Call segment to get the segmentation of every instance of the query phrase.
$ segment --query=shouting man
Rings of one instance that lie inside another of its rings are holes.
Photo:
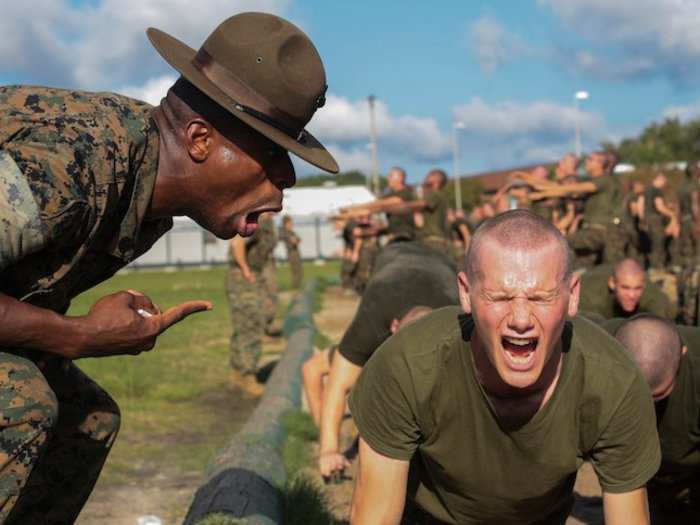
[[[571,255],[565,239],[553,225],[526,210],[512,210],[487,221],[474,233],[467,259],[467,271],[458,277],[461,307],[443,308],[410,325],[387,340],[367,363],[350,398],[350,408],[360,433],[360,461],[351,514],[352,524],[399,524],[407,501],[405,523],[436,523],[563,524],[571,508],[573,485],[578,469],[584,460],[591,462],[602,486],[605,517],[608,525],[649,523],[645,485],[659,467],[660,455],[650,391],[634,363],[615,340],[593,323],[581,318],[566,320],[576,315],[580,283],[572,271]]]
[[[172,216],[187,215],[220,238],[254,234],[260,213],[281,210],[282,190],[294,184],[295,176],[287,149],[321,168],[337,172],[336,162],[303,128],[323,102],[327,83],[321,59],[307,36],[293,25],[273,15],[247,13],[224,20],[197,52],[157,29],[147,30],[154,47],[181,75],[157,108],[116,94],[17,86],[0,87],[0,407],[0,523],[73,524],[93,487],[118,430],[120,413],[114,401],[71,362],[77,358],[132,354],[152,349],[159,334],[193,312],[212,308],[207,301],[192,301],[161,312],[144,294],[129,289],[100,299],[84,317],[65,316],[72,298],[103,281],[144,252],[172,225]]]

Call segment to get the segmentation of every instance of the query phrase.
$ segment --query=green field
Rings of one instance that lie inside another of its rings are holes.
[[[109,392],[119,404],[122,411],[122,429],[103,473],[101,484],[116,484],[134,481],[155,471],[175,476],[183,472],[202,471],[215,453],[242,424],[254,407],[254,400],[240,398],[229,383],[228,340],[230,335],[228,306],[224,288],[225,266],[209,269],[185,269],[174,271],[141,270],[120,274],[74,300],[70,315],[83,315],[100,296],[129,288],[142,291],[163,309],[186,300],[205,299],[214,302],[214,311],[196,314],[170,329],[160,337],[154,350],[137,356],[130,356],[80,360],[78,365]],[[336,277],[339,270],[338,263],[330,262],[320,267],[308,262],[304,267],[306,277]],[[289,289],[290,278],[288,266],[282,264],[278,271],[280,290]]]

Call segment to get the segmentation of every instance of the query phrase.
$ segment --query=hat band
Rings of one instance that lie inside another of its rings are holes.
[[[303,131],[303,125],[291,116],[277,107],[247,85],[230,71],[219,64],[214,59],[204,48],[200,48],[192,62],[195,68],[235,102],[236,110],[249,114],[281,131],[297,141]]]

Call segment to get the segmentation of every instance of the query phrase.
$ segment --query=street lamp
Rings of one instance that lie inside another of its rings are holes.
[[[589,98],[589,93],[586,91],[576,91],[574,95],[574,107],[575,111],[574,115],[575,125],[575,154],[578,159],[581,155],[581,141],[580,134],[579,111],[579,100],[585,100]]]
[[[459,143],[458,130],[463,129],[466,127],[464,123],[460,121],[454,121],[452,128],[453,150],[454,187],[455,191],[455,209],[462,209],[461,181],[459,171]]]
[[[375,195],[379,195],[379,169],[377,155],[377,135],[375,117],[375,102],[376,98],[373,94],[367,97],[369,106],[370,126],[370,137],[372,160],[372,179]],[[368,179],[368,189],[370,186],[370,182]]]

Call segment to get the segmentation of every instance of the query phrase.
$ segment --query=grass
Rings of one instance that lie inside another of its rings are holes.
[[[122,413],[122,429],[101,478],[101,484],[127,483],[154,471],[177,475],[185,472],[202,471],[217,451],[243,423],[254,407],[254,402],[233,394],[229,384],[228,343],[230,332],[229,312],[224,287],[225,266],[208,269],[184,269],[173,272],[160,270],[141,270],[120,274],[75,299],[68,315],[84,315],[98,298],[117,291],[130,288],[142,291],[162,308],[192,299],[206,299],[214,302],[214,311],[195,314],[162,334],[154,350],[141,355],[79,360],[78,366],[110,393],[120,406]],[[306,277],[324,277],[337,275],[339,265],[331,262],[320,267],[307,262],[304,269]],[[280,290],[290,289],[291,276],[287,264],[278,268]]]

